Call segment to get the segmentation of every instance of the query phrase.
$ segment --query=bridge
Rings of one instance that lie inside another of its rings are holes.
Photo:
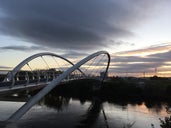
[[[62,83],[65,83],[69,81],[84,79],[95,79],[102,82],[105,78],[107,74],[110,62],[110,56],[108,52],[104,51],[100,51],[95,53],[88,56],[75,64],[70,61],[62,56],[47,52],[43,53],[39,53],[31,56],[27,58],[17,65],[13,70],[6,72],[6,74],[0,76],[0,93],[4,94],[5,93],[18,91],[22,90],[26,90],[30,88],[37,87],[41,87],[42,89],[34,96],[19,109],[10,117],[9,117],[8,121],[16,121],[22,117],[26,112],[42,98],[55,87]]]

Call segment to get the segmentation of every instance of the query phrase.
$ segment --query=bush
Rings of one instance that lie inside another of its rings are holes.
[[[169,117],[165,117],[165,119],[163,120],[159,118],[161,125],[160,123],[161,128],[171,128],[171,116]]]

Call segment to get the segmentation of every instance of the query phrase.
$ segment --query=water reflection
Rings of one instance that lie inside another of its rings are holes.
[[[39,105],[44,105],[50,108],[56,109],[58,111],[62,111],[64,107],[65,108],[66,108],[72,100],[76,100],[80,101],[80,104],[83,105],[84,105],[85,102],[91,102],[90,108],[88,109],[93,108],[94,112],[95,110],[100,111],[102,110],[102,104],[108,102],[106,103],[117,105],[121,108],[123,109],[121,110],[127,110],[130,106],[133,108],[137,108],[135,107],[141,108],[141,110],[145,109],[150,112],[158,114],[162,112],[166,107],[168,112],[169,110],[171,113],[171,105],[169,100],[169,102],[155,101],[148,100],[140,101],[142,102],[133,99],[125,100],[126,99],[120,100],[120,99],[118,100],[114,98],[114,100],[107,100],[97,96],[93,97],[85,97],[83,96],[77,97],[70,95],[63,95],[59,94],[54,91],[52,91],[43,98],[39,103]],[[89,112],[88,110],[87,112]]]
[[[96,122],[98,119],[102,111],[102,114],[104,119],[105,125],[106,128],[109,128],[106,115],[102,105],[103,104],[102,100],[98,97],[93,97],[91,101],[90,102],[89,100],[90,104],[86,112],[82,115],[81,116],[78,122],[75,127],[76,128],[88,128],[93,127]],[[51,93],[44,97],[44,99],[38,104],[40,105],[44,105],[50,108],[56,109],[58,111],[62,111],[63,109],[64,108],[68,106],[71,99],[72,98],[67,97],[59,96],[58,95],[54,93]],[[85,98],[81,98],[80,101],[81,104],[83,105],[86,101],[86,99]]]
[[[94,96],[91,100],[89,99],[90,104],[86,112],[82,115],[81,115],[80,119],[75,127],[78,128],[89,128],[93,126],[96,122],[99,116],[102,109],[102,102],[103,104],[102,100],[99,99],[101,98],[95,97]],[[51,93],[45,96],[39,103],[39,105],[45,105],[47,107],[55,109],[58,111],[62,111],[64,108],[68,106],[72,98],[70,97],[59,96],[59,95],[54,92],[51,92]],[[78,99],[83,106],[86,101],[87,100],[83,97]],[[104,114],[104,109],[103,112]]]
[[[102,106],[102,101],[98,98],[93,98],[93,99],[90,106],[89,107],[87,111],[83,116],[82,114],[82,119],[81,119],[76,127],[77,128],[89,128],[93,126],[97,120],[99,116]]]
[[[41,106],[46,107],[46,110],[40,107],[33,107],[32,111],[24,119],[24,123],[19,122],[19,126],[23,128],[35,127],[42,126],[43,123],[47,126],[53,125],[53,127],[59,126],[60,127],[66,127],[66,125],[72,128],[99,128],[99,126],[105,128],[109,128],[113,127],[118,128],[142,128],[146,127],[151,128],[153,123],[153,127],[158,128],[160,127],[160,122],[159,118],[164,119],[164,117],[168,116],[171,109],[169,102],[168,103],[158,102],[147,101],[141,102],[136,102],[136,100],[116,100],[118,99],[111,100],[107,100],[97,96],[91,97],[78,97],[60,94],[53,91],[47,95],[39,102],[37,106]],[[5,112],[0,109],[0,116]],[[17,95],[13,95],[15,96],[14,100],[17,101]],[[21,100],[18,96],[18,101],[22,101]],[[3,101],[0,107],[2,108]],[[7,111],[9,111],[9,105]],[[5,105],[4,107],[3,109],[5,109]]]
[[[60,96],[55,95],[54,93],[51,93],[47,95],[43,98],[44,99],[40,101],[39,104],[40,105],[45,105],[50,108],[53,108],[59,111],[60,111],[64,110],[62,109],[68,106],[71,98]]]

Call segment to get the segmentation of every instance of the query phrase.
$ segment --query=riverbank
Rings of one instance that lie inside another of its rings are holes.
[[[89,100],[91,101],[93,97],[99,97],[102,101],[103,102],[107,101],[108,102],[112,102],[124,104],[132,103],[132,104],[136,103],[140,104],[144,101],[149,107],[159,103],[165,102],[169,105],[171,106],[171,81],[167,79],[157,80],[147,80],[141,81],[143,80],[127,79],[111,79],[106,81],[102,83],[96,80],[90,79],[85,79],[83,80],[71,81],[64,84],[62,84],[53,89],[50,94],[53,95],[57,96],[61,96],[78,99],[82,102],[86,102],[84,101]],[[36,94],[39,90],[35,91],[36,90],[28,90],[30,91],[25,91],[18,94],[20,100],[27,100],[22,98],[26,96],[26,95],[31,96]],[[9,100],[12,97],[8,96],[7,96]],[[3,100],[3,97],[1,97],[1,100]],[[51,99],[51,95],[50,98],[48,99]]]
[[[77,97],[84,98],[88,99],[94,96],[98,96],[99,97],[105,101],[120,100],[126,100],[139,101],[139,102],[144,101],[144,100],[148,102],[157,101],[171,101],[171,81],[169,80],[146,80],[142,81],[128,80],[121,79],[119,80],[109,80],[102,83],[98,82],[94,80],[84,80],[72,81],[68,83],[65,85],[61,85],[55,88],[53,91],[58,94],[73,97]]]
[[[69,124],[70,127],[80,126],[80,122],[82,127],[87,126],[87,123],[83,124],[82,122],[86,122],[88,120],[98,120],[95,126],[95,128],[103,125],[104,119],[101,111],[105,110],[106,114],[108,118],[108,125],[112,127],[114,126],[123,127],[128,123],[134,124],[135,127],[140,128],[145,127],[143,126],[150,127],[152,123],[157,128],[160,124],[159,118],[165,119],[163,118],[169,115],[167,110],[170,110],[171,102],[169,92],[170,84],[170,80],[149,80],[145,81],[133,80],[127,80],[123,79],[117,80],[110,79],[102,83],[95,80],[83,80],[71,81],[65,84],[58,86],[49,93],[36,105],[16,124],[18,128],[41,127],[47,126],[52,127],[60,126],[61,128],[67,126],[64,124]],[[14,104],[19,105],[19,103],[23,104],[23,101],[27,101],[31,95],[38,93],[35,90],[30,92],[13,95],[13,102],[9,102],[5,100],[1,102],[4,106],[4,103],[9,104],[5,106],[6,107],[1,106],[1,116],[7,116],[2,113],[8,113],[9,109],[8,107],[15,107]],[[100,106],[97,106],[96,109],[91,109],[93,104],[95,106],[98,104],[94,104],[94,101],[100,101]],[[123,119],[119,122],[118,124],[118,119]],[[89,124],[94,126],[93,122]],[[102,105],[103,109],[99,109]],[[87,117],[83,120],[82,117]],[[8,99],[11,97],[5,97]],[[12,103],[14,105],[9,105]],[[23,100],[20,98],[24,98]],[[73,119],[73,115],[75,116]],[[1,127],[1,121],[0,124]]]

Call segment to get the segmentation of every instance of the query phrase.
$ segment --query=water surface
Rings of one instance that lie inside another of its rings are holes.
[[[55,97],[47,96],[49,97],[44,98],[40,103],[32,107],[20,120],[13,124],[12,123],[12,127],[21,128],[38,128],[36,127],[45,128],[53,128],[57,127],[62,128],[101,128],[152,128],[152,123],[156,128],[160,128],[160,123],[159,118],[164,118],[165,116],[169,116],[169,113],[165,111],[168,106],[164,103],[150,105],[144,102],[140,103],[127,103],[103,102],[97,97],[96,97],[91,100],[81,101],[77,99],[59,96]],[[0,116],[1,124],[3,124],[5,120],[21,106],[25,103],[23,102],[0,101]],[[9,127],[11,127],[11,124],[9,123]]]

